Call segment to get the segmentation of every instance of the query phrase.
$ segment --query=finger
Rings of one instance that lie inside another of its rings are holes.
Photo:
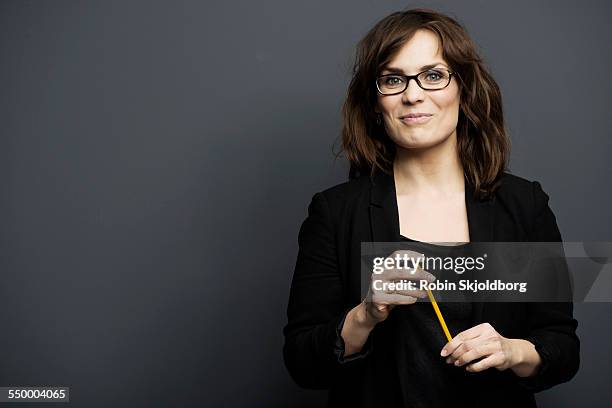
[[[388,311],[389,310],[391,305],[381,304],[375,303],[371,303],[370,307],[376,309],[376,311],[383,313]]]
[[[423,290],[414,289],[410,289],[400,290],[396,289],[390,290],[392,289],[386,289],[388,290],[384,290],[380,291],[374,290],[376,293],[391,294],[397,294],[405,296],[410,296],[419,298],[423,298],[427,297],[427,292]]]
[[[436,280],[435,276],[427,271],[421,268],[419,268],[416,270],[410,268],[408,269],[403,269],[391,268],[378,275],[384,279],[390,281],[406,280],[419,282],[418,281],[424,280],[428,282],[432,282]]]
[[[375,293],[372,297],[372,302],[385,305],[400,304],[398,305],[405,304],[412,304],[417,301],[416,297],[400,295],[401,294],[379,294]]]
[[[371,292],[379,294],[399,294],[407,296],[418,297],[423,298],[427,297],[427,292],[424,290],[418,289],[418,284],[411,281],[387,281],[381,278],[377,278],[372,281],[370,287]]]
[[[427,293],[425,291],[411,290],[387,290],[389,291],[385,291],[381,292],[382,294],[391,295],[395,294],[404,296],[408,296],[418,298],[423,298],[427,297]]]
[[[399,294],[405,296],[409,296],[417,298],[425,298],[428,296],[426,291],[418,290],[401,290],[399,291],[395,291],[396,294]]]
[[[395,260],[398,257],[402,259],[417,260],[424,257],[424,254],[416,251],[410,250],[399,250],[392,252],[389,256],[389,258],[391,258]]]
[[[476,338],[464,341],[457,346],[453,352],[449,356],[447,359],[450,363],[455,363],[459,359],[465,354],[481,346],[481,345],[484,340],[482,337],[476,337]]]
[[[466,368],[467,371],[472,372],[480,372],[492,367],[497,367],[503,363],[503,358],[499,353],[495,353],[479,361],[469,365]]]
[[[477,337],[482,333],[483,329],[480,324],[457,334],[450,342],[448,342],[442,349],[440,355],[443,357],[453,354],[456,349],[464,342],[473,339]]]
[[[454,364],[456,366],[461,366],[476,362],[474,361],[483,357],[485,358],[499,351],[499,348],[492,343],[481,343],[474,345],[470,346],[468,350],[455,359]]]

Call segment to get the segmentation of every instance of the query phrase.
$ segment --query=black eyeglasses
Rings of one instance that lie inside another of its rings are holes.
[[[411,76],[399,74],[393,74],[383,75],[377,78],[376,85],[378,92],[383,95],[394,95],[402,93],[407,89],[410,80],[414,79],[420,88],[424,90],[438,90],[446,88],[450,84],[451,78],[455,73],[446,69],[430,69]]]

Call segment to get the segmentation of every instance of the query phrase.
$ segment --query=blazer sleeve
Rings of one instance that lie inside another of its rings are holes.
[[[322,193],[317,193],[313,197],[308,210],[308,216],[301,226],[298,236],[299,249],[291,286],[287,312],[288,322],[283,329],[284,338],[283,355],[285,364],[292,378],[301,387],[313,389],[329,389],[332,385],[333,379],[342,375],[342,371],[360,365],[369,354],[372,344],[371,335],[361,352],[344,358],[344,343],[340,334],[345,317],[351,307],[346,307],[338,266],[334,227],[328,204]]]
[[[570,300],[566,302],[531,302],[527,304],[528,328],[528,335],[525,339],[531,342],[541,357],[542,363],[536,375],[531,377],[519,378],[519,383],[533,392],[538,392],[549,388],[557,384],[569,381],[578,372],[580,342],[576,334],[577,320],[573,318],[573,304]],[[554,215],[548,204],[549,197],[542,189],[539,182],[532,182],[533,201],[535,205],[535,219],[531,233],[531,242],[562,242],[561,235]],[[570,282],[565,261],[561,268],[557,268],[556,273],[565,275],[555,277],[558,285],[564,285]]]

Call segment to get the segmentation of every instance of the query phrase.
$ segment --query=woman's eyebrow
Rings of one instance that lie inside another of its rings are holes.
[[[438,63],[435,63],[423,66],[419,69],[420,72],[426,70],[433,68],[440,65],[445,65],[445,64],[441,62],[436,62]],[[404,74],[404,72],[402,69],[394,67],[387,67],[382,71],[388,71],[392,73],[395,73]]]

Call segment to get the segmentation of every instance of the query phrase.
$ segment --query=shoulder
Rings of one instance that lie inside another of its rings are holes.
[[[533,180],[529,180],[523,177],[506,172],[504,172],[500,180],[500,183],[495,195],[507,203],[512,203],[533,209],[538,209],[533,207],[541,206],[543,202],[547,202],[549,197],[544,191],[540,182]]]
[[[362,176],[333,186],[332,186],[320,192],[329,203],[336,204],[353,200],[357,197],[369,191],[369,186],[372,185],[368,176]]]
[[[542,217],[547,217],[554,220],[554,216],[549,206],[549,196],[544,190],[540,182],[535,180],[529,180],[525,178],[505,172],[501,178],[499,186],[495,193],[495,199],[498,205],[504,207],[506,211],[510,212],[516,219],[520,219],[528,225],[530,230],[534,229]]]
[[[371,183],[369,176],[362,176],[360,177],[337,184],[322,190],[314,194],[312,198],[311,207],[315,207],[324,212],[337,221],[340,216],[351,213],[353,209],[363,202],[369,201],[369,195]]]

